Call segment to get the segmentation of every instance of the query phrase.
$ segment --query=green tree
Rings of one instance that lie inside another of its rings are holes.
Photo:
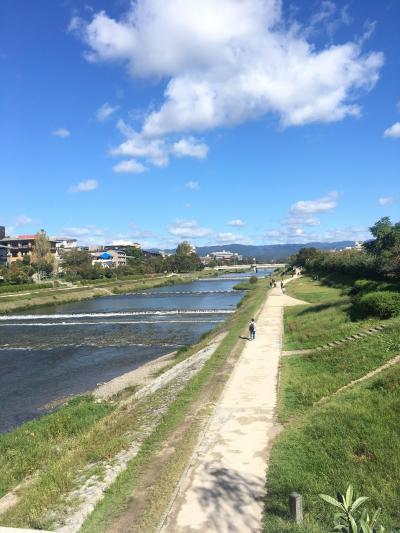
[[[31,280],[31,276],[34,271],[32,267],[28,265],[25,265],[23,261],[17,260],[12,263],[8,268],[4,270],[4,282],[12,284],[18,284],[29,283]]]
[[[92,269],[92,258],[88,251],[82,250],[72,249],[74,250],[63,250],[61,257],[61,266],[64,273],[68,276],[74,278],[92,279],[94,272]]]
[[[389,217],[383,217],[374,224],[370,229],[371,234],[375,238],[363,244],[366,251],[377,259],[380,273],[391,276],[400,276],[400,222],[393,224]]]
[[[54,262],[53,258],[50,253],[51,245],[46,233],[42,228],[36,235],[33,251],[32,259],[32,263],[35,268],[39,278],[49,274],[53,271],[54,267]]]
[[[189,256],[194,253],[193,252],[193,248],[191,244],[187,241],[183,241],[177,246],[175,254],[178,256]]]

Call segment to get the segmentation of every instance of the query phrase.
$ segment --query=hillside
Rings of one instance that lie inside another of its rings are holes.
[[[294,254],[304,247],[314,247],[320,249],[340,249],[345,247],[354,245],[354,241],[342,241],[338,242],[312,242],[304,244],[297,243],[289,244],[281,244],[263,245],[257,246],[253,245],[233,244],[225,244],[210,246],[200,246],[196,248],[197,252],[201,257],[216,251],[227,250],[240,254],[246,257],[254,257],[258,260],[263,261],[274,261],[278,262],[287,260],[289,256]],[[167,250],[167,252],[172,252],[175,250]]]

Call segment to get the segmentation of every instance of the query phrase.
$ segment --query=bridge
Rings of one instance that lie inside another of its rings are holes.
[[[277,268],[284,267],[287,265],[284,263],[252,263],[254,264],[234,265],[230,265],[218,266],[211,268],[214,270],[232,270],[253,269],[255,267],[263,269],[264,268]]]

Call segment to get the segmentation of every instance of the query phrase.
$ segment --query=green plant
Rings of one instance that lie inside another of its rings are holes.
[[[250,283],[253,284],[257,283],[258,279],[256,276],[251,276],[249,280]]]
[[[337,531],[343,533],[384,533],[385,529],[382,525],[377,526],[377,522],[380,512],[380,508],[370,517],[366,509],[360,510],[360,508],[368,499],[368,497],[358,497],[353,503],[353,486],[350,484],[347,489],[345,496],[338,494],[337,499],[325,494],[319,494],[322,499],[339,510],[334,517],[334,526],[333,531]]]
[[[393,291],[375,291],[362,295],[356,300],[355,305],[356,312],[362,316],[377,316],[382,319],[385,319],[400,315],[400,293]]]

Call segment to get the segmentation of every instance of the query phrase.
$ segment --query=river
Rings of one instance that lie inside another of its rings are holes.
[[[0,433],[7,431],[26,421],[46,412],[49,403],[77,394],[92,390],[100,383],[137,368],[145,363],[175,350],[181,346],[196,343],[202,334],[213,328],[234,311],[244,293],[233,289],[239,278],[245,278],[244,274],[231,274],[217,278],[207,278],[190,283],[180,284],[128,294],[97,298],[92,300],[40,308],[24,313],[0,316]],[[264,276],[270,271],[259,271],[258,276]]]

